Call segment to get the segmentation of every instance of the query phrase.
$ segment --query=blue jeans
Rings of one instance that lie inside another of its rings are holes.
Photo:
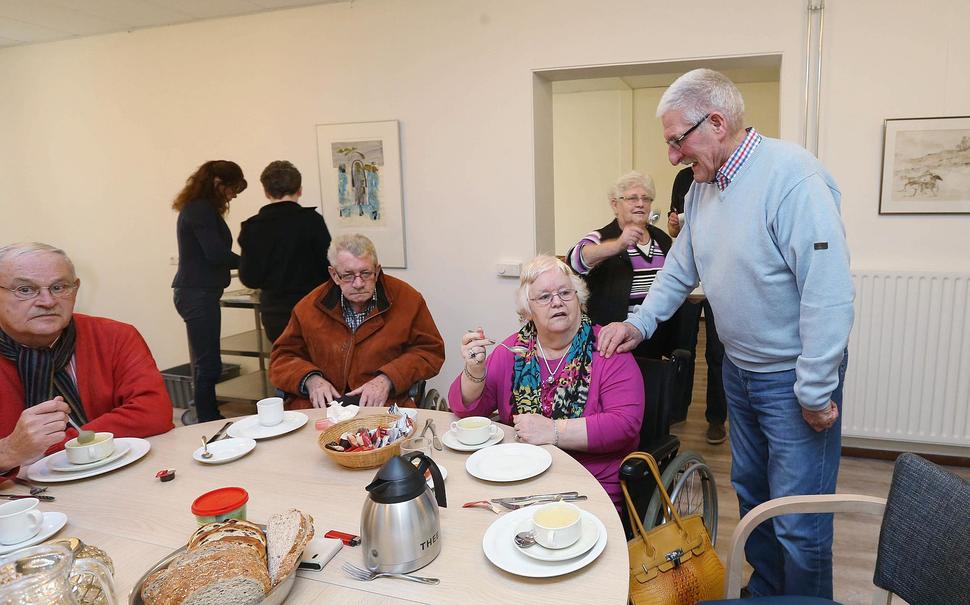
[[[220,351],[221,311],[219,301],[223,290],[192,288],[174,288],[174,301],[176,309],[185,322],[190,348],[190,355],[194,372],[194,401],[199,422],[205,422],[222,418],[217,406],[215,387],[221,376],[222,366]]]
[[[737,493],[742,517],[754,507],[770,499],[791,495],[828,494],[835,491],[841,451],[841,414],[843,387],[847,362],[847,352],[838,370],[839,384],[831,396],[841,411],[839,420],[826,431],[816,432],[805,421],[794,393],[795,370],[760,373],[740,369],[725,356],[723,364],[723,381],[728,404],[732,458],[732,483]],[[755,570],[747,586],[753,596],[800,595],[832,599],[832,552],[833,522],[831,514],[782,515],[760,525],[750,536],[745,547],[746,558]]]

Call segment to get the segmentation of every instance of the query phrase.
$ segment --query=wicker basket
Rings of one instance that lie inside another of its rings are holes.
[[[403,438],[383,447],[374,450],[358,452],[339,452],[325,448],[326,444],[339,440],[340,435],[349,431],[355,431],[362,428],[374,429],[381,426],[388,427],[397,422],[401,416],[389,414],[380,414],[358,417],[338,423],[321,433],[318,439],[318,444],[323,451],[343,467],[365,469],[378,467],[395,455],[399,455]]]

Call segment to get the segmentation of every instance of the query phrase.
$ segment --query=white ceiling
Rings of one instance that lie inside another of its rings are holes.
[[[310,5],[333,3],[353,0],[0,0],[0,48],[26,44],[39,43],[190,22],[195,21],[256,13]]]

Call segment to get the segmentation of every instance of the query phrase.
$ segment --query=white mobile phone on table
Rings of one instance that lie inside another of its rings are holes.
[[[339,552],[342,546],[341,540],[330,538],[314,538],[305,548],[299,565],[299,569],[313,571],[321,571],[326,564]]]

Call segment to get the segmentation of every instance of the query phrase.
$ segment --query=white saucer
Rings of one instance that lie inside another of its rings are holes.
[[[239,437],[259,440],[279,436],[296,430],[307,424],[308,416],[300,412],[294,411],[284,411],[283,421],[274,426],[267,427],[260,424],[257,415],[253,415],[235,421],[229,428],[227,432],[230,437]]]
[[[515,545],[513,539],[517,529],[527,520],[531,520],[534,509],[527,507],[501,515],[486,529],[482,545],[484,553],[493,564],[507,572],[526,577],[551,577],[563,575],[580,569],[594,561],[605,549],[607,541],[607,534],[605,526],[595,515],[589,515],[598,528],[598,538],[593,547],[579,556],[561,561],[541,561],[524,555]]]
[[[48,467],[53,470],[64,472],[72,472],[86,470],[103,466],[120,458],[126,454],[130,448],[127,444],[116,444],[113,453],[107,457],[100,460],[88,463],[80,464],[71,463],[67,458],[66,454],[63,450],[52,455],[48,460]]]
[[[505,435],[503,428],[497,425],[497,433],[491,437],[486,441],[480,444],[472,445],[465,444],[459,441],[453,429],[450,429],[442,435],[441,439],[444,445],[454,450],[461,451],[476,451],[496,444],[502,441]]]
[[[511,443],[493,446],[474,453],[466,461],[465,467],[469,474],[483,480],[497,482],[508,482],[524,480],[539,475],[549,468],[552,462],[552,458],[549,452],[542,447],[523,443]]]
[[[222,464],[236,460],[246,455],[256,447],[256,440],[249,438],[225,438],[207,445],[207,449],[212,456],[209,458],[202,458],[204,450],[201,446],[193,452],[193,457],[196,461],[207,464]]]
[[[122,438],[115,437],[116,448],[124,445],[130,448],[128,452],[112,462],[96,468],[86,468],[71,472],[53,471],[48,465],[48,461],[59,453],[52,454],[32,464],[27,471],[27,478],[32,481],[52,483],[72,481],[104,474],[133,463],[146,455],[151,449],[151,443],[145,439],[132,437]]]
[[[516,533],[533,530],[533,519],[528,518],[514,528],[514,532],[508,537],[519,552],[537,560],[546,561],[562,561],[580,556],[591,549],[599,539],[600,528],[591,512],[582,511],[582,536],[573,544],[563,549],[549,549],[537,543],[527,548],[522,548],[515,544],[513,538]]]
[[[28,539],[18,543],[10,545],[0,545],[0,556],[29,546],[37,544],[51,537],[64,527],[67,521],[67,517],[64,513],[58,512],[43,512],[43,521],[39,533]]]

